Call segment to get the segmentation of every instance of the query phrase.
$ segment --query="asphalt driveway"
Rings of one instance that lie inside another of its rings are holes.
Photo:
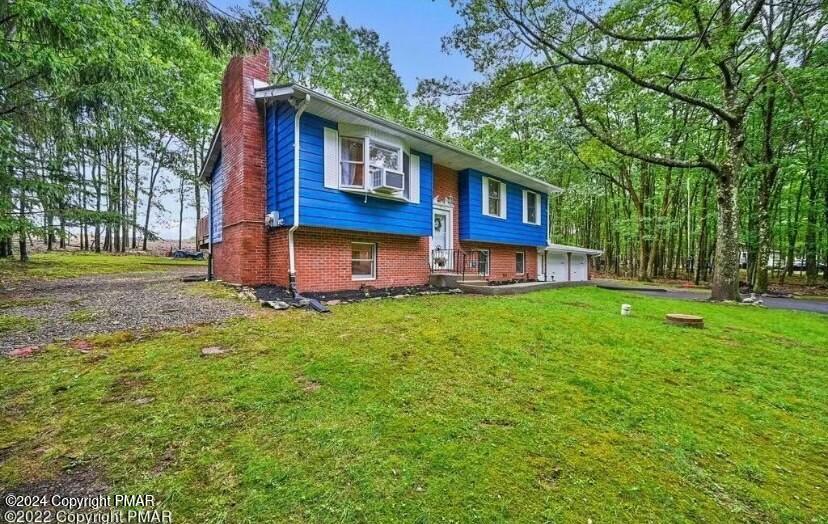
[[[598,287],[613,290],[639,293],[656,298],[662,298],[697,301],[704,301],[709,298],[710,292],[706,290],[687,290],[667,288],[655,288],[637,287],[611,281],[597,282]],[[828,314],[828,300],[817,300],[790,298],[757,297],[763,299],[763,305],[772,309],[782,309],[804,311]]]

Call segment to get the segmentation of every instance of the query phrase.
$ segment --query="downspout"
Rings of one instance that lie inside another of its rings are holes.
[[[300,167],[300,119],[310,99],[310,95],[306,94],[305,98],[299,103],[293,105],[296,110],[294,121],[294,176],[293,199],[293,222],[288,232],[289,262],[289,289],[295,297],[298,293],[296,287],[296,268],[295,251],[294,232],[299,228],[299,213]]]
[[[209,207],[207,215],[208,219],[208,233],[207,278],[208,282],[213,280],[213,255],[212,251],[213,223],[213,219],[212,215],[213,211],[213,189],[212,178],[211,176],[208,192],[208,205]]]

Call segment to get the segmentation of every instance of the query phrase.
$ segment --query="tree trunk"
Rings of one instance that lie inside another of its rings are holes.
[[[817,284],[818,273],[817,258],[817,198],[818,194],[816,177],[815,173],[808,173],[809,186],[808,201],[808,209],[806,217],[805,252],[806,285],[813,286]]]
[[[19,200],[19,223],[18,227],[19,245],[19,258],[21,262],[26,262],[29,260],[26,242],[26,230],[25,226],[26,220],[26,193],[25,188],[26,172],[24,168],[21,173],[21,184]]]
[[[135,175],[133,188],[132,215],[132,223],[131,227],[132,231],[131,248],[136,250],[137,244],[137,240],[136,236],[137,230],[137,214],[139,197],[140,181],[140,161],[138,144],[135,145]]]
[[[804,177],[800,181],[799,188],[797,192],[793,215],[791,218],[789,211],[788,228],[788,241],[785,266],[784,271],[781,272],[779,280],[780,284],[784,284],[785,275],[793,275],[795,256],[795,248],[798,236],[802,197],[806,180]]]
[[[739,241],[738,178],[743,154],[745,136],[742,129],[736,124],[729,128],[727,156],[717,177],[717,230],[713,277],[711,285],[711,299],[719,301],[727,300],[740,301],[739,285],[740,277],[739,259],[740,251]]]
[[[179,206],[178,241],[178,250],[182,249],[183,223],[184,206],[185,204],[184,199],[185,179],[184,175],[180,177],[179,196]]]

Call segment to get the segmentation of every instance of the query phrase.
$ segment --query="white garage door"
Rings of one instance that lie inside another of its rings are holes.
[[[547,254],[547,276],[549,281],[563,282],[568,281],[567,256],[565,253],[557,253],[551,252]]]
[[[584,281],[588,280],[588,276],[587,259],[586,255],[578,254],[571,254],[571,277],[573,281]]]

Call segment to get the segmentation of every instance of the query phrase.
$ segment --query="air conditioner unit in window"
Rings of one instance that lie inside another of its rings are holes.
[[[404,191],[405,180],[404,173],[380,167],[371,167],[372,181],[372,190],[376,192],[387,193],[395,193]]]

